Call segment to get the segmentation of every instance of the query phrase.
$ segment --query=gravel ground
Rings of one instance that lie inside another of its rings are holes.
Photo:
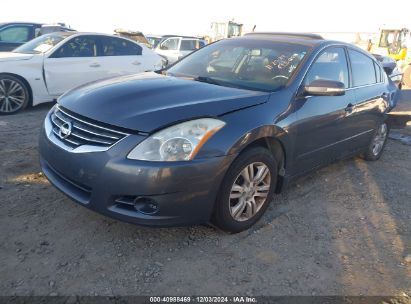
[[[261,221],[249,231],[234,235],[229,235],[205,226],[159,229],[136,226],[106,218],[72,202],[51,186],[40,172],[37,151],[37,134],[45,114],[51,105],[46,104],[14,116],[0,117],[0,232],[0,295],[135,295],[139,294],[200,295],[411,295],[411,146],[390,138],[383,157],[378,162],[366,162],[358,158],[335,163],[298,180],[281,194],[276,196]]]

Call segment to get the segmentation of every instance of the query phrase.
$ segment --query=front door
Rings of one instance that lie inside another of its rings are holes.
[[[296,113],[298,118],[297,135],[295,145],[295,170],[294,174],[304,172],[324,163],[327,163],[340,156],[341,152],[351,148],[346,145],[346,141],[356,132],[351,127],[350,123],[352,114],[354,110],[355,98],[352,90],[347,90],[345,95],[339,96],[300,96],[295,100],[295,104],[298,109]],[[346,90],[349,86],[349,77],[348,66],[345,49],[342,47],[331,47],[322,52],[311,66],[303,82],[303,86],[307,85],[313,81],[318,79],[339,81],[345,84]]]
[[[98,36],[76,36],[68,40],[48,57],[44,58],[44,71],[47,88],[51,96],[58,96],[73,88],[89,82],[104,78],[107,73],[100,61],[98,56]]]
[[[172,37],[174,38],[169,38],[165,40],[156,48],[156,52],[161,55],[166,57],[169,63],[170,64],[175,62],[181,57],[180,48],[180,41],[181,39],[177,37]]]

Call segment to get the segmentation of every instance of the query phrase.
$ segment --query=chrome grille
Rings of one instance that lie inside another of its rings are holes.
[[[58,139],[71,148],[76,148],[84,145],[102,147],[109,147],[113,145],[123,138],[128,135],[128,134],[99,125],[78,117],[72,114],[58,106],[56,106],[55,110],[51,113],[50,118],[52,125],[52,131]],[[62,126],[67,126],[70,125],[70,131],[66,134],[62,134]]]

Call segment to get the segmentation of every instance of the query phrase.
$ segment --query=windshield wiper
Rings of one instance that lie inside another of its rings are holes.
[[[246,90],[259,91],[266,92],[270,92],[270,90],[266,89],[255,88],[255,87],[230,82],[219,80],[205,76],[199,76],[192,79],[195,81],[203,82],[207,83],[222,86],[234,88]]]
[[[212,84],[218,85],[222,86],[223,85],[222,82],[210,77],[204,76],[198,76],[192,79],[195,81],[202,82]]]

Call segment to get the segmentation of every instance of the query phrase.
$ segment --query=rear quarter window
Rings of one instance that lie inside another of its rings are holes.
[[[376,78],[377,82],[382,82],[383,80],[383,76],[381,72],[381,69],[378,64],[374,61],[374,66],[376,74]]]

